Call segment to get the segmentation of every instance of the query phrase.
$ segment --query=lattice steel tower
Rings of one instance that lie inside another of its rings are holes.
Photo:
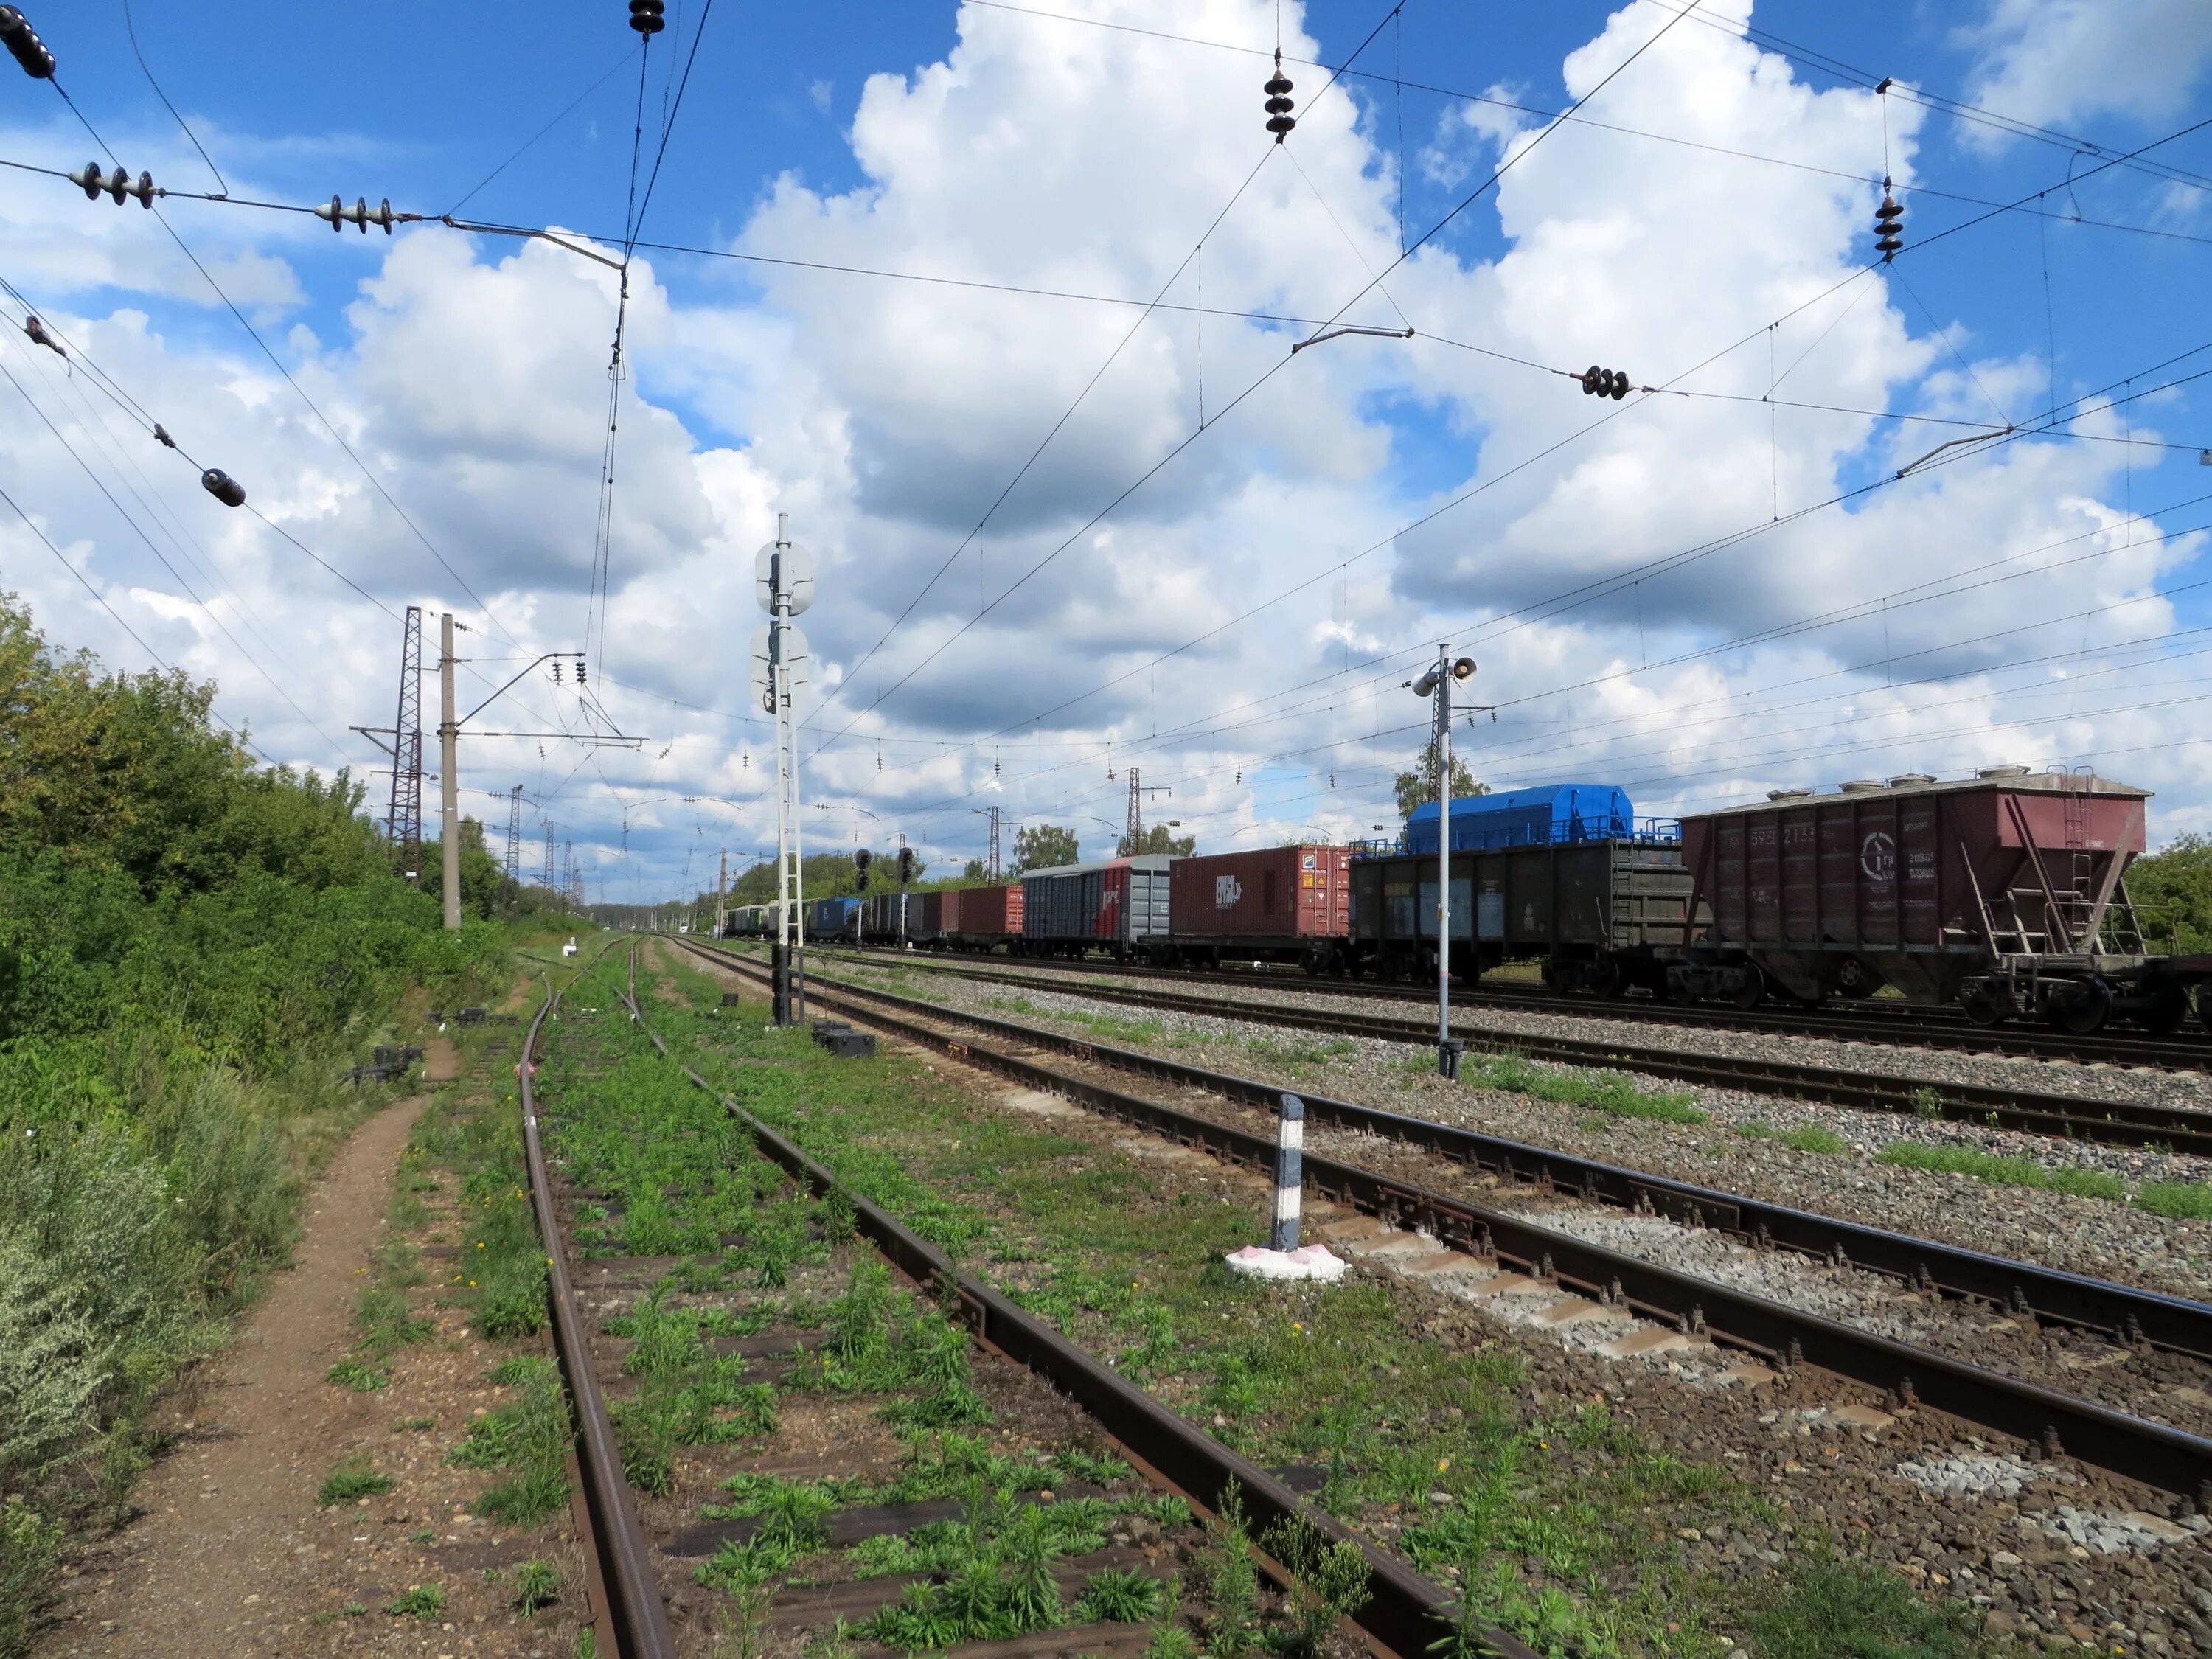
[[[401,672],[394,732],[392,781],[387,829],[400,872],[411,884],[420,884],[422,840],[422,728],[421,686],[422,656],[422,613],[420,606],[409,605],[404,618]]]
[[[522,785],[517,784],[510,790],[509,811],[505,853],[505,874],[509,882],[519,879],[520,837],[520,811],[522,801]]]

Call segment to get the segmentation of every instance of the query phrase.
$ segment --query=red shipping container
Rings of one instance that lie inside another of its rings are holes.
[[[1023,888],[1018,884],[971,889],[958,892],[957,922],[947,920],[945,931],[969,937],[1000,937],[1020,933],[1023,912]]]
[[[1172,866],[1171,927],[1175,939],[1246,939],[1344,938],[1349,932],[1349,848],[1316,845],[1285,847],[1177,859]]]

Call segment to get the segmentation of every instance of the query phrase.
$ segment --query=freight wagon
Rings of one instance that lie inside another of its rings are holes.
[[[966,951],[1016,950],[1022,942],[1025,892],[1021,884],[946,890],[942,896],[940,938],[948,948]]]
[[[1021,884],[1023,897],[1020,950],[1024,954],[1081,956],[1093,948],[1108,951],[1119,961],[1146,951],[1152,942],[1170,933],[1170,855],[1144,854],[1092,863],[1054,867],[1024,873]]]
[[[2187,1015],[2190,990],[2212,978],[2212,961],[2149,956],[2125,890],[2125,870],[2145,847],[2146,791],[2088,775],[1990,766],[1972,779],[1942,782],[1923,773],[1844,783],[1834,794],[1778,789],[1765,804],[1685,817],[1682,842],[1703,927],[1667,975],[1670,993],[1754,1004],[1772,988],[1806,1000],[1861,996],[1887,984],[1914,1003],[1956,1003],[1981,1024],[2027,1017],[2087,1033],[2116,1014],[2154,1030],[2171,1030]],[[2198,989],[2199,1018],[2212,1025],[2212,994]]]
[[[1170,875],[1170,929],[1146,948],[1154,965],[1213,967],[1223,962],[1297,962],[1311,975],[1346,973],[1355,963],[1349,945],[1350,848],[1337,846],[1299,845],[1173,860]]]
[[[858,943],[861,901],[856,897],[840,897],[813,900],[805,908],[806,942],[830,943],[838,941]]]
[[[1461,839],[1462,802],[1453,803],[1449,916],[1454,975],[1472,976],[1508,962],[1540,962],[1551,988],[1613,994],[1634,988],[1665,989],[1665,950],[1680,948],[1689,939],[1691,878],[1682,863],[1682,849],[1663,826],[1615,834],[1611,817],[1554,824],[1544,840],[1480,848],[1479,826]],[[1385,980],[1433,979],[1437,968],[1438,864],[1434,807],[1427,809],[1427,851],[1415,854],[1399,848],[1352,861],[1348,951],[1357,969],[1370,969]]]

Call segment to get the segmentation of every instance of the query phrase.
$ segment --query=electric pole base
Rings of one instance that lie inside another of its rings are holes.
[[[772,947],[772,1022],[775,1026],[784,1027],[792,1024],[790,962],[787,947],[780,942]]]
[[[1446,1080],[1456,1082],[1460,1076],[1461,1062],[1465,1046],[1464,1040],[1452,1038],[1441,1041],[1437,1046],[1439,1075]]]

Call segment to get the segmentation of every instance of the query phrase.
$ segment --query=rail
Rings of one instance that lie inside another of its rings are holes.
[[[1352,1541],[1368,1562],[1370,1600],[1350,1618],[1375,1641],[1407,1659],[1433,1648],[1451,1614],[1453,1599],[1400,1558],[1352,1534],[1269,1473],[1190,1424],[939,1251],[873,1202],[846,1188],[859,1230],[899,1269],[918,1282],[953,1287],[960,1317],[980,1342],[1029,1367],[1077,1404],[1166,1485],[1207,1510],[1216,1511],[1233,1482],[1259,1533],[1277,1521],[1303,1522],[1332,1542]],[[835,1174],[672,1056],[631,997],[629,1011],[660,1054],[679,1066],[692,1085],[714,1097],[769,1158],[822,1194],[839,1185]],[[1485,1638],[1501,1659],[1539,1659],[1534,1650],[1503,1631],[1491,1631]],[[685,937],[663,936],[679,947],[712,957]]]
[[[532,1024],[521,1048],[519,1068],[526,1154],[533,1211],[547,1257],[549,1305],[556,1352],[575,1415],[578,1453],[594,1553],[614,1625],[619,1659],[676,1659],[677,1647],[603,1396],[592,1372],[583,1321],[568,1278],[541,1142],[532,1078],[536,1044],[562,994],[550,988]],[[595,967],[615,941],[611,939],[590,965]]]
[[[1802,1360],[1878,1390],[1904,1405],[1923,1405],[2212,1508],[2212,1441],[1555,1232],[1504,1212],[1308,1152],[1306,1176],[1321,1192],[1402,1224],[1418,1225],[1455,1247],[1507,1260],[1603,1302],[1725,1341],[1784,1367]],[[1248,1100],[1273,1098],[1274,1086],[835,981],[817,982],[817,999],[908,1037],[1098,1109],[1136,1126],[1233,1161],[1272,1169],[1275,1141],[934,1030],[907,1016],[985,1029],[1021,1042],[1137,1070]],[[675,940],[698,956],[757,974],[755,963]],[[1310,1117],[1343,1110],[1351,1103],[1307,1097]],[[1892,1234],[1888,1237],[1936,1253],[1945,1248]],[[2030,1275],[2066,1278],[2020,1264],[2006,1264]],[[2108,1285],[2121,1298],[2148,1295]]]

